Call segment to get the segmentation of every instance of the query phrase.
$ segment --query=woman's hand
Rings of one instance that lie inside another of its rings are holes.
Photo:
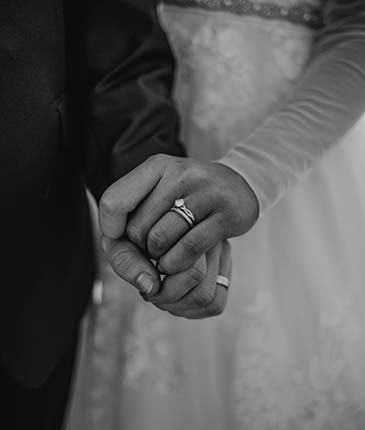
[[[195,263],[202,255],[225,239],[243,234],[252,227],[258,216],[258,202],[252,190],[241,176],[229,168],[217,163],[203,163],[187,158],[181,158],[164,155],[157,155],[152,157],[108,188],[100,200],[100,226],[104,235],[114,240],[125,235],[141,249],[147,252],[151,258],[157,260],[160,272],[171,275],[184,271]],[[193,213],[195,220],[193,228],[179,214],[170,211],[176,199],[184,199],[185,206]]]

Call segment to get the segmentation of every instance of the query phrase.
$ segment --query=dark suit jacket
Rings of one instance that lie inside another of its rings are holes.
[[[0,364],[24,386],[39,386],[45,380],[76,335],[79,320],[88,302],[93,278],[93,254],[87,201],[85,195],[85,182],[98,199],[108,185],[152,154],[161,152],[182,155],[183,151],[177,140],[177,118],[170,96],[173,67],[173,60],[165,36],[157,22],[155,0],[1,0],[0,5],[0,189],[1,212],[0,233],[2,250],[0,301]]]

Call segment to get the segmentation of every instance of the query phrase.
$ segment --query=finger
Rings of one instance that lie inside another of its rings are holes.
[[[191,309],[183,312],[178,309],[170,309],[170,313],[176,316],[180,316],[185,317],[191,319],[199,319],[211,317],[219,315],[223,312],[226,306],[228,294],[228,289],[221,285],[217,285],[216,288],[214,298],[210,304],[204,308],[196,309]],[[219,263],[219,268],[217,273],[230,279],[231,273],[231,252],[230,245],[228,241],[223,241],[222,246]]]
[[[210,216],[198,224],[184,235],[168,252],[159,259],[158,266],[160,272],[172,275],[184,271],[189,267],[202,255],[219,243],[225,236],[227,227],[218,213],[214,215]]]
[[[136,287],[142,294],[151,295],[157,293],[160,287],[160,282],[159,273],[150,261],[139,249],[139,248],[126,238],[122,238],[117,240],[113,240],[105,236],[103,236],[101,240],[104,251],[114,271],[122,278]]]
[[[149,255],[153,258],[157,260],[169,250],[183,236],[192,228],[183,217],[177,213],[172,211],[167,211],[154,225],[150,225],[148,229],[147,248]],[[184,199],[185,205],[193,214],[195,218],[195,224],[197,224],[207,217],[213,208],[211,199],[208,195],[201,193],[195,193],[197,194],[187,195]]]
[[[113,239],[120,237],[124,234],[127,216],[127,214],[133,211],[137,206],[151,191],[156,185],[162,176],[164,165],[164,160],[163,155],[159,157],[155,156],[150,158],[132,171],[111,185],[104,193],[99,203],[99,220],[100,228],[103,234]]]
[[[221,244],[220,243],[206,253],[206,258],[207,270],[203,281],[195,288],[190,291],[178,301],[175,304],[158,306],[162,309],[169,311],[170,313],[179,314],[180,316],[189,315],[191,310],[201,310],[206,308],[214,300],[216,287],[216,281],[218,273],[221,248]]]
[[[220,257],[219,268],[219,275],[221,275],[229,279],[231,278],[231,270],[232,266],[231,253],[231,246],[228,240],[224,240],[222,243],[222,249]]]
[[[185,271],[176,275],[165,277],[160,289],[157,294],[149,299],[154,305],[166,305],[175,303],[183,297],[190,291],[201,284],[205,280],[207,269],[206,258],[204,254],[195,264]]]
[[[228,294],[227,293],[227,289],[221,285],[217,285],[214,300],[210,304],[210,305],[203,309],[190,310],[183,315],[175,315],[180,316],[190,319],[203,319],[221,315],[226,307]]]
[[[197,311],[192,311],[188,314],[190,319],[198,319],[216,316],[220,315],[224,310],[226,306],[227,302],[228,294],[228,289],[221,285],[217,285],[214,299],[205,309]],[[222,245],[219,263],[218,275],[225,276],[230,280],[231,276],[231,248],[229,242],[226,240],[222,242]]]
[[[142,249],[147,250],[147,237],[151,228],[165,213],[169,211],[177,198],[176,196],[184,191],[178,189],[176,183],[168,178],[162,178],[156,186],[151,192],[138,206],[129,219],[126,228],[126,234],[132,241]]]

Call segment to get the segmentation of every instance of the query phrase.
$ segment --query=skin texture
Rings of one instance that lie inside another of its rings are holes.
[[[240,175],[225,166],[215,163],[201,163],[191,159],[161,155],[152,157],[108,188],[100,200],[99,220],[103,236],[102,245],[113,268],[119,276],[136,286],[146,300],[150,301],[158,307],[175,315],[190,318],[202,318],[220,314],[224,309],[227,298],[227,289],[216,283],[217,274],[230,277],[230,250],[227,239],[247,232],[254,224],[258,216],[258,203],[253,192]],[[196,225],[191,229],[184,219],[177,214],[169,211],[177,198],[184,198],[186,206],[192,211],[196,219]],[[161,281],[161,274],[166,275]]]

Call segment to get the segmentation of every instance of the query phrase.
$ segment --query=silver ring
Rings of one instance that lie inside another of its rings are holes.
[[[182,199],[178,199],[174,202],[174,206],[169,210],[176,213],[182,217],[188,224],[190,228],[193,228],[195,224],[195,217],[191,210],[188,209],[185,205],[184,199],[180,198]]]
[[[216,284],[220,285],[228,289],[230,285],[230,282],[228,278],[222,275],[218,275],[216,280]]]

